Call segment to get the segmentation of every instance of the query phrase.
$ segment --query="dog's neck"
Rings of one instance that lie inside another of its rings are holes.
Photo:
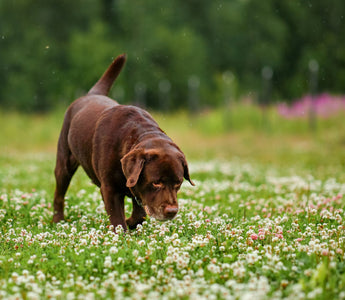
[[[146,138],[151,135],[155,138],[159,138],[170,139],[163,131],[158,131],[156,128],[155,130],[151,130],[144,132],[138,136],[134,143],[133,144],[134,147],[138,145],[142,142],[144,138]]]

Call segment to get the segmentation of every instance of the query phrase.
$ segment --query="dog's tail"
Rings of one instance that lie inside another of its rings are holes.
[[[111,65],[107,69],[102,76],[96,83],[89,91],[88,94],[101,95],[107,95],[109,92],[111,88],[113,83],[121,71],[124,64],[126,60],[126,54],[122,54],[115,58]]]

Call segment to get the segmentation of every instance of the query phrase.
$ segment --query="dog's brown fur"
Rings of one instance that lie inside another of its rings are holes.
[[[85,96],[74,101],[67,110],[58,143],[56,167],[55,169],[56,187],[54,198],[54,214],[53,221],[58,222],[64,219],[64,197],[71,179],[80,164],[93,182],[100,188],[106,210],[114,227],[121,224],[124,229],[134,228],[144,220],[147,213],[160,220],[172,219],[178,211],[177,193],[184,178],[194,185],[190,178],[187,163],[184,155],[177,145],[160,129],[158,125],[146,111],[134,106],[121,105],[106,96],[124,64],[126,59],[125,55],[120,55],[112,63],[104,74]],[[126,220],[124,209],[124,196],[132,197],[133,209],[131,217]]]

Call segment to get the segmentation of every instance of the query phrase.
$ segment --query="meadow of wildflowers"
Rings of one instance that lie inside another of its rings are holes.
[[[335,96],[325,93],[312,97],[311,95],[307,95],[296,101],[290,106],[285,103],[280,103],[277,107],[279,114],[288,119],[295,118],[303,118],[308,117],[312,108],[315,114],[315,115],[324,118],[328,118],[345,111],[345,96]]]
[[[311,174],[296,171],[292,172],[245,163],[237,160],[214,160],[206,162],[192,162],[189,167],[196,187],[184,184],[179,195],[180,212],[174,220],[162,223],[150,218],[135,230],[123,235],[122,227],[113,229],[109,224],[99,192],[84,176],[77,183],[77,188],[69,192],[65,208],[66,222],[52,225],[52,192],[50,187],[33,190],[29,188],[30,182],[45,181],[50,174],[43,171],[21,175],[21,179],[28,182],[27,188],[15,189],[19,166],[14,165],[5,170],[0,169],[0,179],[7,184],[0,191],[0,299],[294,299],[345,299],[345,184],[334,178],[316,178]],[[126,212],[132,211],[130,201],[126,199]],[[42,163],[38,157],[33,165]]]

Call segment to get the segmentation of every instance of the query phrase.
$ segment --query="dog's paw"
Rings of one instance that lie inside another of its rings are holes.
[[[55,213],[57,214],[54,214],[52,221],[52,222],[57,223],[64,220],[64,215],[62,214]]]
[[[126,221],[128,228],[132,230],[132,229],[136,229],[136,227],[140,224],[142,224],[145,219],[144,217],[143,217],[139,219],[136,219],[131,217],[126,220]]]

